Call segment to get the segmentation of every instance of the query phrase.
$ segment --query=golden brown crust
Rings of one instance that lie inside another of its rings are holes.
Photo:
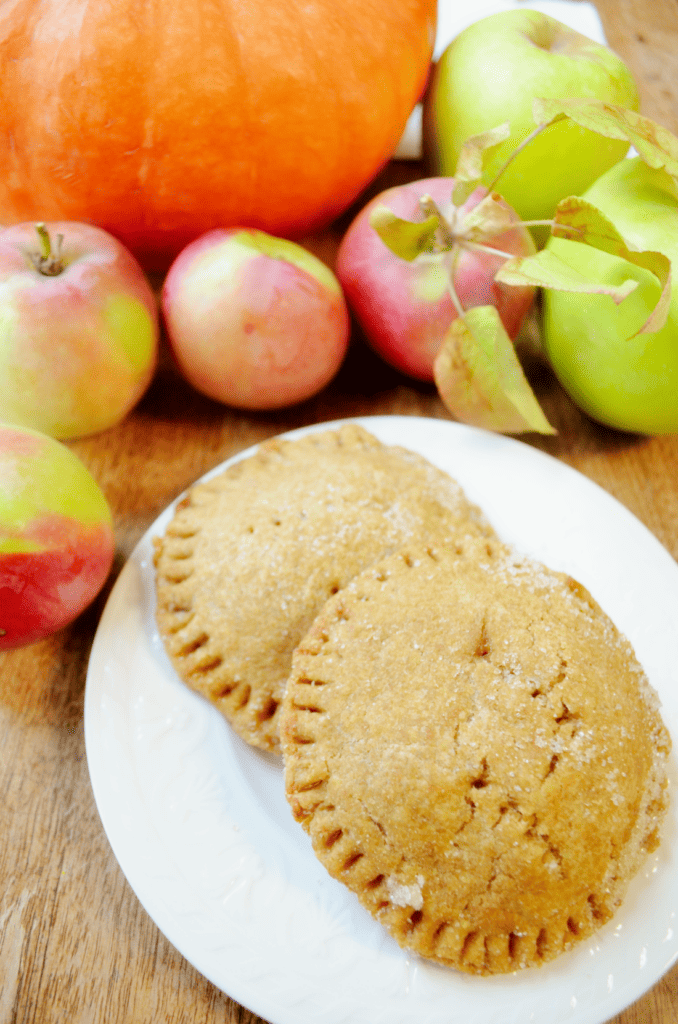
[[[333,876],[344,882],[402,946],[470,973],[501,973],[544,963],[609,920],[648,850],[654,849],[665,806],[665,763],[670,741],[659,715],[655,697],[629,645],[583,587],[572,579],[516,556],[499,543],[467,539],[456,548],[410,546],[363,573],[328,602],[295,653],[280,720],[287,794],[294,814],[311,835],[315,852]]]
[[[328,596],[349,581],[359,571],[415,537],[454,535],[459,531],[491,536],[492,532],[477,509],[468,502],[456,482],[415,453],[386,446],[356,424],[338,429],[312,433],[293,440],[273,440],[211,480],[196,485],[179,505],[164,535],[156,540],[157,626],[180,678],[215,704],[247,742],[269,750],[278,750],[278,709],[294,649]]]

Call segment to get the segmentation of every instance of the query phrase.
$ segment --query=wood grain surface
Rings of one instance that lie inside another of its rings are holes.
[[[111,851],[97,813],[88,776],[83,735],[83,703],[88,656],[100,613],[116,575],[145,529],[179,492],[209,468],[253,443],[293,427],[339,417],[374,413],[449,417],[433,389],[400,376],[371,355],[357,331],[348,358],[337,378],[320,396],[300,406],[272,414],[244,415],[200,397],[178,378],[165,354],[150,390],[135,411],[115,429],[71,444],[101,485],[113,510],[117,539],[116,563],[109,583],[95,604],[67,629],[39,644],[0,655],[0,1024],[189,1024],[260,1021],[201,977],[165,939],[137,901]],[[646,438],[614,432],[591,422],[573,406],[547,369],[530,367],[531,382],[558,434],[552,438],[528,436],[523,440],[566,462],[605,488],[648,526],[674,558],[678,558],[678,437]],[[674,0],[599,0],[597,5],[610,43],[631,65],[641,88],[643,112],[678,133],[678,3]],[[614,1024],[674,1024],[678,1017],[678,965],[647,994],[614,1019]],[[347,217],[334,230],[307,242],[330,263]],[[377,183],[418,176],[418,166],[393,165]]]

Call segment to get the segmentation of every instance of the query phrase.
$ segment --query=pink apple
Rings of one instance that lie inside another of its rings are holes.
[[[188,245],[173,262],[163,285],[161,303],[169,340],[181,373],[198,390],[216,400],[238,408],[257,410],[284,407],[306,399],[320,391],[335,375],[345,355],[349,332],[349,317],[341,287],[332,271],[319,259],[299,245],[256,230],[233,228],[212,230]]]
[[[100,591],[110,571],[115,547],[110,511],[102,491],[85,466],[65,445],[36,431],[0,423],[0,650],[23,646],[43,638],[68,624],[87,607]]]
[[[71,222],[56,222],[41,226],[29,222],[0,230],[0,420],[27,426],[63,440],[88,435],[115,425],[137,403],[150,382],[156,363],[158,339],[158,310],[155,295],[135,258],[110,234],[93,226]]]
[[[400,218],[411,221],[424,220],[419,200],[428,194],[448,220],[456,224],[487,195],[487,190],[478,187],[457,211],[451,201],[455,178],[424,179],[388,189],[372,199],[353,221],[341,242],[337,259],[337,274],[349,304],[362,327],[369,343],[387,362],[406,374],[427,381],[433,381],[433,364],[446,331],[459,314],[450,295],[448,270],[445,265],[446,254],[423,253],[411,262],[398,258],[384,243],[370,223],[370,215],[377,206],[385,206]],[[457,256],[453,275],[454,287],[464,309],[494,304],[510,338],[515,339],[534,298],[534,289],[496,284],[493,277],[507,258],[462,248]],[[517,226],[490,239],[489,244],[501,251],[515,255],[528,255],[535,251],[532,237],[526,228]]]

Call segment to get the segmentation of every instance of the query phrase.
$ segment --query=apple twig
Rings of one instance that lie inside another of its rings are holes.
[[[445,260],[445,264],[447,272],[447,288],[458,315],[462,317],[466,314],[454,284],[454,264],[456,263],[459,252],[459,246],[455,246],[450,252],[450,256]]]
[[[464,244],[467,249],[485,253],[507,259],[513,259],[516,253],[511,253],[498,249],[494,247],[470,240],[466,240]],[[518,222],[515,226],[522,226]]]
[[[493,192],[496,188],[496,184],[518,154],[539,134],[552,122],[546,121],[540,124],[514,148],[509,157],[501,167],[488,187],[488,192]]]

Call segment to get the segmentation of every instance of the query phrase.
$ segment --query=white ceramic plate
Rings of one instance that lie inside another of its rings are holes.
[[[88,762],[97,806],[114,852],[138,898],[166,937],[200,972],[231,997],[274,1024],[558,1024],[600,1024],[627,1006],[658,980],[678,956],[678,853],[675,800],[668,817],[662,845],[633,883],[621,911],[595,938],[542,968],[496,978],[469,977],[426,962],[399,949],[345,888],[330,878],[315,859],[308,838],[287,809],[279,760],[246,747],[212,708],[177,680],[155,629],[152,535],[162,533],[173,511],[169,507],[142,539],[117,581],[105,609],[93,645],[86,688],[85,731]],[[358,420],[382,440],[415,449],[458,479],[471,499],[480,504],[503,539],[582,581],[631,640],[663,702],[664,718],[676,742],[678,727],[678,565],[635,517],[602,489],[566,465],[521,442],[447,421],[398,416]]]

